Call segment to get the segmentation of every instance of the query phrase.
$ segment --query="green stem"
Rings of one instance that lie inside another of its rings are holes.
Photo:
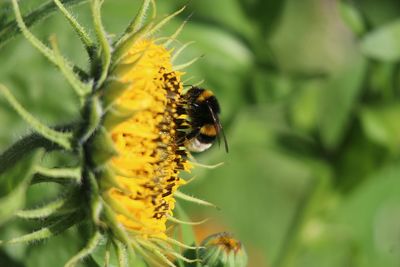
[[[296,251],[298,243],[299,237],[303,228],[309,217],[315,199],[319,188],[322,182],[315,178],[310,180],[304,192],[302,197],[299,202],[298,206],[294,214],[291,222],[285,236],[282,246],[275,262],[272,266],[280,267],[284,267],[289,266],[292,259]]]
[[[48,17],[58,10],[56,4],[51,0],[43,4],[36,9],[31,12],[23,17],[23,19],[27,27],[29,27],[42,20]],[[13,20],[4,25],[4,26],[0,31],[0,48],[6,44],[10,40],[14,37],[21,33],[21,32],[16,21],[17,20]],[[87,2],[87,0],[64,0],[62,2],[64,6],[71,6]]]

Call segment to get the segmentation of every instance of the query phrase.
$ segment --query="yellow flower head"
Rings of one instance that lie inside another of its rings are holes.
[[[181,73],[173,71],[170,54],[163,46],[155,44],[152,40],[143,40],[134,44],[121,65],[133,64],[133,67],[119,76],[118,67],[114,74],[122,81],[129,84],[122,95],[117,100],[116,105],[133,112],[132,116],[115,127],[111,134],[119,155],[112,158],[112,167],[118,171],[117,180],[125,191],[115,188],[109,190],[110,196],[121,204],[134,218],[128,218],[122,214],[118,214],[118,220],[127,228],[144,237],[149,236],[165,237],[167,216],[171,216],[175,201],[173,195],[176,190],[184,182],[178,175],[179,170],[190,170],[190,165],[186,159],[186,151],[181,143],[184,129],[186,125],[186,116],[181,102],[182,84],[180,80]]]
[[[131,259],[163,266],[174,266],[180,262],[193,263],[199,259],[183,257],[181,249],[198,249],[167,236],[167,219],[180,225],[193,225],[197,223],[174,218],[175,196],[188,201],[210,206],[210,203],[188,196],[176,190],[186,182],[179,177],[181,171],[191,171],[189,156],[184,144],[191,129],[188,116],[189,110],[188,100],[182,96],[183,86],[181,80],[182,73],[175,70],[171,62],[171,53],[164,47],[177,37],[183,25],[161,46],[150,37],[183,9],[156,22],[154,12],[152,21],[145,21],[146,10],[154,1],[144,0],[136,18],[134,18],[120,38],[111,43],[101,20],[101,0],[89,0],[96,41],[91,37],[60,0],[53,1],[79,36],[90,59],[90,69],[83,70],[74,65],[61,54],[55,37],[51,38],[49,47],[30,32],[24,21],[17,0],[11,0],[18,26],[24,37],[60,70],[78,97],[81,116],[74,123],[57,128],[48,127],[32,116],[17,101],[7,88],[0,84],[0,91],[17,112],[36,130],[37,134],[27,139],[47,151],[60,150],[68,153],[76,159],[73,166],[60,166],[53,168],[32,165],[31,171],[41,175],[35,182],[53,182],[62,184],[65,188],[56,200],[36,209],[17,212],[21,218],[37,220],[43,222],[37,231],[9,240],[8,243],[31,242],[41,240],[62,232],[73,226],[84,222],[90,225],[87,229],[88,239],[85,246],[67,262],[65,266],[73,267],[90,254],[96,260],[94,253],[99,246],[105,245],[109,261],[113,251],[109,246],[114,246],[120,266],[129,266]],[[218,133],[215,125],[209,132]],[[192,64],[193,60],[179,67]],[[108,262],[98,264],[108,266]],[[139,252],[142,257],[135,257]]]

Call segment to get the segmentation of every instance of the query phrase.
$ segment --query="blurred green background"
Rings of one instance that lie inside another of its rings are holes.
[[[400,64],[400,2],[396,0],[337,1],[333,0],[211,0],[173,1],[158,1],[158,15],[163,16],[188,3],[188,9],[165,28],[159,35],[171,33],[192,13],[190,20],[176,45],[195,41],[178,60],[177,65],[197,56],[205,55],[187,70],[188,85],[204,79],[202,86],[213,89],[222,105],[222,120],[230,147],[229,155],[216,144],[211,150],[196,156],[199,162],[208,164],[225,163],[222,167],[211,169],[197,168],[194,172],[197,178],[184,191],[216,204],[220,210],[189,205],[187,211],[194,219],[213,218],[209,223],[196,229],[200,238],[218,231],[230,231],[246,245],[251,267],[383,267],[400,266]],[[54,68],[20,36],[0,49],[0,79],[34,115],[51,125],[66,123],[79,116],[77,100],[59,72]],[[0,253],[4,266],[57,266],[81,246],[72,229],[64,235],[28,248],[19,246]],[[45,40],[55,32],[63,53],[83,68],[87,67],[87,59],[80,42],[62,16],[58,13],[33,27],[33,32]],[[136,12],[139,0],[105,0],[103,19],[109,33],[118,35]],[[31,131],[0,98],[0,151]],[[58,190],[45,185],[32,187],[29,198],[41,203],[41,197]],[[88,5],[72,8],[84,25],[91,29]],[[5,1],[0,11],[0,27],[14,16]],[[20,1],[24,12],[34,9],[44,0]],[[0,232],[2,237],[18,234],[23,226],[14,225]]]

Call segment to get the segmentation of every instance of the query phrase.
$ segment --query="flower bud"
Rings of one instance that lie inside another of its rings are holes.
[[[215,267],[245,267],[247,264],[247,255],[245,251],[244,247],[241,242],[233,238],[232,234],[225,232],[215,234],[208,237],[203,241],[199,250],[199,256],[202,261],[204,266]]]

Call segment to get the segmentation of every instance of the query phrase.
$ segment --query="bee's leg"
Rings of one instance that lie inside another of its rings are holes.
[[[188,133],[181,132],[181,134],[178,138],[176,142],[179,145],[184,144],[186,140],[189,140],[195,137],[199,134],[200,131],[201,130],[196,128]]]

